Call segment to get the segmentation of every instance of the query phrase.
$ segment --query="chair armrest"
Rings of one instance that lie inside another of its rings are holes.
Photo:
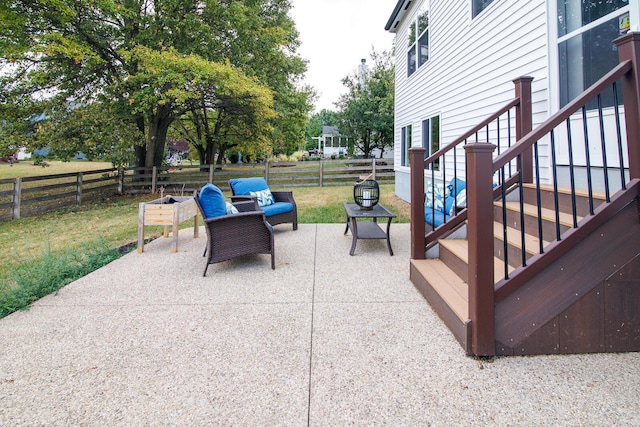
[[[232,201],[232,204],[237,208],[239,212],[245,212],[258,211],[260,210],[256,200],[254,199],[255,200],[248,199],[250,200],[238,201]],[[244,197],[242,196],[237,196],[240,197]]]
[[[275,202],[286,202],[291,203],[295,205],[295,201],[293,197],[293,192],[291,191],[274,191],[270,192],[272,193]]]

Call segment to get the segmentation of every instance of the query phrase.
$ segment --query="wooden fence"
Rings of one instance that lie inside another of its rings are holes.
[[[372,175],[379,183],[393,183],[395,179],[393,159],[349,159],[294,162],[267,162],[258,164],[189,166],[115,169],[107,169],[83,172],[0,180],[0,220],[13,219],[61,208],[75,206],[115,194],[152,194],[161,193],[179,195],[188,195],[209,181],[224,190],[228,190],[228,179],[255,176],[264,176],[272,188],[348,185],[355,183],[362,176]]]

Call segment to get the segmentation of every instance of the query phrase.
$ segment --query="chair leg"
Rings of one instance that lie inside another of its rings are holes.
[[[204,274],[203,272],[203,277],[206,277],[206,275],[209,263],[207,261],[207,263],[205,267]]]
[[[275,270],[275,256],[274,252],[275,252],[273,248],[272,247],[271,254],[271,264],[272,270]]]

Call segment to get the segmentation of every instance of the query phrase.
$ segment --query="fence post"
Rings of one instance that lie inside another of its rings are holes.
[[[533,77],[524,76],[513,80],[515,87],[515,97],[519,99],[520,103],[516,108],[516,142],[520,140],[532,131],[532,114],[531,91],[531,84]],[[528,183],[533,183],[533,157],[532,148],[522,154],[522,164],[523,182]]]
[[[425,239],[426,231],[424,207],[424,196],[425,192],[424,183],[424,161],[426,149],[423,147],[411,147],[410,150],[410,226],[411,246],[411,259],[425,259]]]
[[[156,192],[156,183],[157,171],[157,167],[155,166],[153,166],[152,173],[152,181],[151,194],[155,194]]]
[[[632,70],[626,75],[622,77],[622,88],[624,107],[625,124],[627,133],[627,146],[629,162],[629,179],[640,178],[640,73],[638,69],[640,65],[640,33],[634,32],[625,35],[613,41],[618,48],[620,62],[628,60],[632,60]]]
[[[265,160],[265,180],[268,184],[269,180],[269,161],[267,160]]]
[[[83,174],[80,171],[77,175],[76,184],[76,205],[81,205],[82,199]]]
[[[322,157],[319,161],[319,186],[322,187],[323,187],[323,162]]]
[[[19,219],[21,212],[20,213],[21,207],[21,194],[22,178],[19,177],[15,179],[14,185],[13,200],[12,219]]]
[[[468,300],[472,331],[471,347],[474,355],[485,356],[495,355],[495,328],[494,283],[493,216],[493,163],[492,156],[496,146],[492,144],[480,143],[473,143],[465,146],[468,169],[467,173],[468,221]]]
[[[117,172],[117,190],[118,194],[123,194],[124,192],[124,168],[120,167]]]
[[[371,159],[372,163],[372,170],[373,180],[376,180],[376,161],[375,157]]]

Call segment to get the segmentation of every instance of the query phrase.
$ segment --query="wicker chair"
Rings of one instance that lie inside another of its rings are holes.
[[[197,191],[193,195],[202,216],[207,234],[207,245],[203,256],[207,256],[207,263],[203,275],[205,277],[209,264],[215,263],[232,259],[241,256],[252,254],[271,254],[271,268],[275,269],[273,228],[268,224],[262,211],[255,208],[255,203],[251,201],[233,203],[240,213],[230,214],[210,218],[206,218],[199,199],[199,195]]]
[[[274,201],[273,205],[260,207],[256,198],[250,195],[247,189],[253,186],[258,190],[269,189],[264,178],[258,177],[253,177],[249,178],[239,178],[229,180],[229,186],[232,194],[231,198],[232,202],[254,200],[256,208],[260,209],[264,211],[268,222],[272,225],[287,223],[292,223],[293,230],[297,230],[298,226],[297,206],[291,191],[271,191]],[[283,212],[282,206],[288,206]]]

